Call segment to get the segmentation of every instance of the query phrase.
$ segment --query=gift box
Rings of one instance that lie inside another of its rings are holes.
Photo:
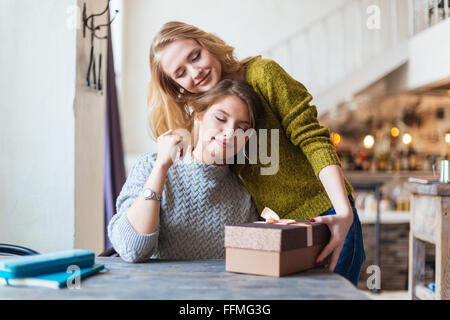
[[[325,224],[314,224],[304,221],[287,220],[287,223],[276,219],[268,218],[269,223],[263,221],[225,226],[225,271],[232,272],[279,277],[293,273],[316,267],[315,260],[330,239],[330,231]]]

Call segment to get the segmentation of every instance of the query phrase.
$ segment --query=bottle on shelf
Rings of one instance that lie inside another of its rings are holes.
[[[387,155],[385,154],[383,154],[379,156],[378,161],[378,170],[381,171],[385,171],[387,170],[388,164]]]
[[[396,200],[396,210],[399,211],[410,211],[410,193],[405,190],[404,187],[402,187],[398,196]]]
[[[408,157],[406,153],[402,151],[400,154],[401,155],[400,159],[401,163],[401,170],[403,171],[407,171],[408,169],[409,164]]]

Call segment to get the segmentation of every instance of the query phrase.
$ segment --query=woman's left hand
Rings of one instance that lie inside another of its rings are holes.
[[[330,256],[328,267],[330,271],[333,271],[337,263],[345,241],[347,235],[353,222],[353,214],[350,208],[350,212],[340,213],[338,212],[334,215],[320,216],[310,220],[310,222],[315,223],[322,223],[327,225],[331,233],[331,237],[329,242],[324,248],[321,252],[316,260],[316,264],[321,264],[326,257]]]

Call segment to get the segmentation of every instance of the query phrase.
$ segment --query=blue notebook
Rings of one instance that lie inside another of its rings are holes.
[[[77,265],[80,269],[92,266],[95,262],[95,257],[94,252],[81,249],[74,249],[72,250],[62,251],[36,255],[24,256],[2,260],[0,260],[0,278],[11,279],[18,278],[33,277],[39,275],[60,272],[66,272],[68,267],[71,265]]]
[[[23,278],[5,279],[0,279],[0,285],[14,286],[37,287],[54,288],[56,289],[66,287],[68,283],[75,284],[76,282],[74,278],[77,276],[80,276],[80,280],[106,269],[105,269],[103,264],[95,264],[94,266],[87,267],[80,269],[78,274],[74,272],[68,272],[64,271],[55,273],[39,275],[39,276]]]

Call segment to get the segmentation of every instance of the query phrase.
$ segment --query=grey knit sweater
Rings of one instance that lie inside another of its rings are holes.
[[[168,171],[162,195],[160,214],[160,223],[156,232],[149,234],[140,234],[133,229],[126,216],[127,209],[135,202],[148,178],[156,158],[156,154],[146,153],[139,157],[132,168],[117,200],[117,212],[111,220],[108,226],[108,235],[113,246],[123,260],[130,262],[139,262],[150,258],[188,260],[195,259],[224,259],[224,225],[250,222],[258,220],[258,213],[249,193],[242,183],[227,166],[208,165],[201,162],[195,162],[188,153],[183,160],[177,160]]]

